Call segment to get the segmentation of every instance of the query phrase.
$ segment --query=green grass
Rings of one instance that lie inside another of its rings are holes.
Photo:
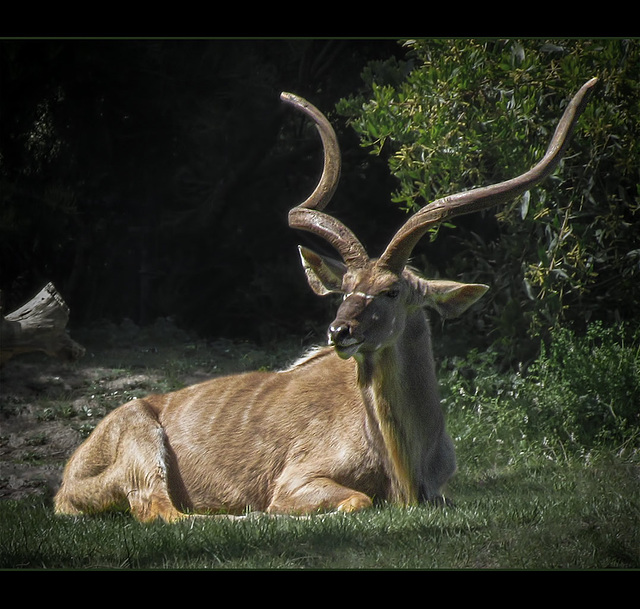
[[[177,388],[205,374],[281,365],[298,353],[296,348],[257,350],[249,345],[177,343],[148,351],[137,346],[104,348],[78,363],[61,368],[45,358],[29,369],[24,386],[13,380],[13,392],[1,393],[0,408],[4,427],[0,428],[0,491],[6,499],[0,500],[0,569],[611,569],[640,569],[640,469],[637,414],[626,400],[639,404],[636,390],[638,351],[636,343],[614,348],[600,335],[595,346],[564,335],[560,339],[562,357],[576,351],[570,367],[558,367],[559,355],[543,355],[531,375],[499,372],[489,354],[472,353],[463,361],[444,361],[440,375],[450,431],[457,445],[459,470],[447,489],[456,507],[440,508],[425,506],[407,509],[386,505],[351,515],[332,514],[304,519],[252,515],[244,520],[198,518],[174,524],[140,524],[124,513],[78,518],[54,517],[51,500],[54,489],[25,476],[23,497],[6,491],[16,484],[11,472],[60,470],[66,458],[54,443],[61,428],[85,437],[98,418],[133,394]],[[579,390],[592,373],[588,366],[606,361],[621,373],[600,380],[596,397],[588,401]],[[4,432],[7,423],[19,421],[15,433]],[[601,420],[600,432],[591,434],[593,420]],[[544,418],[538,409],[548,402],[552,407]],[[35,369],[45,376],[39,382]],[[581,420],[589,424],[578,430]]]
[[[258,516],[240,520],[196,519],[172,525],[160,523],[142,525],[123,513],[77,519],[54,517],[50,505],[37,500],[11,501],[0,504],[0,567],[24,569],[485,569],[621,569],[640,568],[639,469],[611,462],[595,466],[548,464],[534,468],[510,468],[459,475],[451,488],[457,504],[454,508],[421,507],[408,509],[386,506],[351,515],[329,515],[304,519]]]

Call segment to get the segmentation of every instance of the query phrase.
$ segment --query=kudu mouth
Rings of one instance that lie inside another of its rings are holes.
[[[328,345],[333,347],[338,355],[343,359],[347,359],[358,352],[364,340],[353,335],[351,326],[345,323],[339,324],[331,324],[328,330]]]

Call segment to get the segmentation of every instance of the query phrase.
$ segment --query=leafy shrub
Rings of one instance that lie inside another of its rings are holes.
[[[579,337],[567,329],[554,330],[553,339],[549,348],[544,348],[539,358],[529,372],[525,398],[531,415],[532,423],[552,434],[560,440],[581,447],[589,447],[602,443],[623,446],[638,441],[640,430],[640,331],[632,331],[624,325],[606,327],[599,321],[589,326],[585,335]]]
[[[520,398],[526,382],[522,372],[501,372],[498,363],[499,353],[492,349],[481,351],[473,349],[464,357],[445,358],[441,363],[439,377],[443,407],[447,413],[449,430],[463,461],[485,465],[497,462],[515,463],[523,456],[528,455],[531,442],[528,411]]]
[[[536,454],[554,458],[587,455],[600,448],[616,449],[621,456],[632,458],[640,457],[640,332],[622,324],[608,327],[594,321],[582,335],[563,329],[554,329],[551,341],[528,371],[499,371],[497,350],[473,351],[464,358],[455,358],[443,361],[440,377],[444,404],[448,411],[450,429],[460,450],[475,460],[507,460],[511,462]]]

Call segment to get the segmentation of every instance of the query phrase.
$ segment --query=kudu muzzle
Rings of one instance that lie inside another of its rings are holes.
[[[354,292],[349,294],[345,295],[345,299],[337,311],[336,317],[329,327],[328,332],[328,344],[341,351],[349,350],[350,353],[354,352],[357,348],[364,340],[360,319],[366,308],[373,298],[372,296],[359,292]]]

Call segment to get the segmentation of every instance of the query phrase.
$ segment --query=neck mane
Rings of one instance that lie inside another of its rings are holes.
[[[418,310],[408,317],[405,329],[396,342],[373,353],[368,353],[357,357],[358,369],[358,383],[373,427],[378,430],[382,445],[380,449],[391,481],[390,500],[407,505],[418,503],[422,478],[425,446],[432,446],[432,439],[441,433],[443,426],[443,417],[439,402],[428,321],[422,310]]]

